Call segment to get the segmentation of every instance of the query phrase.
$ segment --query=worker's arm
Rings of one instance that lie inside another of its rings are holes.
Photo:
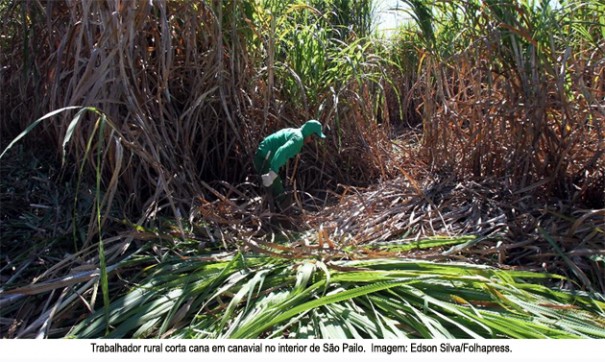
[[[293,138],[277,149],[274,155],[271,160],[271,164],[270,166],[271,170],[277,173],[282,166],[287,162],[287,160],[297,155],[301,150],[303,145],[303,141],[295,138]]]

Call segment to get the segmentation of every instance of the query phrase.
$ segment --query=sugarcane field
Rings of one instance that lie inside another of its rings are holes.
[[[386,11],[400,19],[386,27],[375,0],[223,0],[219,1],[1,0],[0,7],[0,332],[1,339],[306,339],[605,339],[605,3],[601,0],[395,0]],[[323,347],[363,352],[363,345],[347,342]],[[438,348],[417,342],[412,348]],[[94,342],[101,353],[106,344]],[[451,352],[459,346],[444,344]]]

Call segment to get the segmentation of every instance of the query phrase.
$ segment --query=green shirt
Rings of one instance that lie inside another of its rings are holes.
[[[304,137],[300,128],[285,128],[270,135],[263,140],[258,147],[257,152],[257,156],[261,157],[264,160],[269,154],[268,163],[270,169],[277,173],[282,166],[286,163],[288,159],[292,158],[298,154],[302,149],[304,142]]]

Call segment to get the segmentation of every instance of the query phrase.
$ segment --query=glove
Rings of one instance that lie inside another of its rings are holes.
[[[266,187],[270,187],[278,176],[275,172],[271,170],[270,172],[261,176],[263,184]]]

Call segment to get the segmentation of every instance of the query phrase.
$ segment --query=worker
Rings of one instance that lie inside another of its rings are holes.
[[[270,198],[270,208],[274,199],[281,205],[284,203],[284,187],[281,179],[278,174],[281,167],[291,158],[299,154],[302,149],[303,145],[312,141],[314,135],[322,139],[326,138],[322,131],[322,124],[316,120],[309,120],[299,128],[285,128],[270,135],[263,140],[259,145],[254,158],[254,166],[256,171],[261,175],[263,186],[265,187]]]

